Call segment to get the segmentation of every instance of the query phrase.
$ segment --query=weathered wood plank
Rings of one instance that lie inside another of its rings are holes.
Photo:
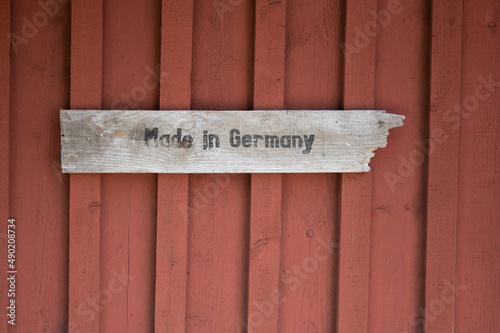
[[[365,172],[370,170],[368,164],[375,148],[387,146],[388,129],[402,125],[404,117],[379,111],[175,111],[125,111],[61,110],[62,167],[64,172],[73,173],[86,172],[105,173],[181,173],[250,172],[254,173],[337,172]]]

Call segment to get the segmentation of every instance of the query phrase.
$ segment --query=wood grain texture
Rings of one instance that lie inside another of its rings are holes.
[[[69,177],[60,173],[60,149],[58,109],[69,107],[70,85],[68,71],[70,64],[70,6],[60,5],[57,14],[48,18],[45,24],[37,29],[37,34],[28,33],[27,43],[20,44],[17,52],[11,49],[10,141],[10,186],[9,197],[10,215],[16,219],[16,254],[18,266],[18,281],[16,293],[17,317],[16,327],[9,327],[11,332],[63,332],[68,321],[68,209]],[[21,37],[26,20],[32,21],[33,16],[42,10],[36,1],[11,1],[11,31]]]
[[[370,170],[368,163],[376,148],[386,146],[389,128],[402,126],[404,117],[377,111],[200,111],[101,111],[61,110],[61,135],[63,172],[96,172],[107,173],[130,172],[186,173],[249,172],[263,173],[269,172],[365,172]],[[205,131],[218,135],[215,139],[205,135]]]
[[[394,8],[390,23],[378,33],[376,43],[375,108],[382,106],[391,112],[405,115],[405,127],[391,130],[391,145],[380,151],[373,160],[372,179],[372,209],[370,251],[369,311],[368,315],[369,331],[378,332],[391,332],[398,331],[417,332],[422,329],[409,320],[424,307],[425,285],[424,277],[425,265],[425,239],[426,179],[427,163],[425,154],[420,152],[420,143],[427,139],[428,113],[428,86],[430,33],[429,28],[430,3],[426,2],[384,0],[378,2],[378,11]]]
[[[278,332],[278,320],[280,261],[282,180],[282,174],[253,174],[251,181],[251,209],[248,298],[248,315],[246,319],[246,327],[248,331],[257,332]],[[284,92],[286,24],[286,1],[275,3],[271,6],[269,0],[258,0],[256,4],[255,23],[254,98],[254,108],[258,109],[279,110],[284,108]]]
[[[155,332],[185,332],[186,294],[187,266],[187,254],[188,212],[186,212],[188,205],[188,175],[167,174],[158,176],[158,210],[156,268],[155,311]]]
[[[336,297],[337,281],[336,274],[338,244],[335,222],[339,220],[337,208],[334,204],[338,199],[336,179],[338,175],[332,174],[284,174],[283,179],[282,212],[283,216],[282,227],[282,241],[280,270],[279,321],[279,332],[334,331],[336,324]],[[269,300],[275,301],[274,297]]]
[[[94,309],[88,300],[94,300],[98,297],[100,289],[100,249],[101,235],[100,231],[101,213],[101,176],[97,174],[79,175],[70,175],[70,214],[69,218],[70,228],[69,237],[70,241],[69,254],[70,258],[69,275],[69,328],[83,332],[99,332],[99,324],[100,312]],[[80,0],[72,1],[71,58],[71,106],[75,108],[101,108],[102,94],[102,22],[103,18],[102,7],[102,1],[95,1],[90,4]]]
[[[432,6],[432,22],[430,90],[429,145],[428,149],[429,157],[427,185],[427,197],[426,286],[425,308],[435,312],[437,304],[443,296],[447,297],[445,280],[455,286],[456,266],[456,252],[458,188],[459,132],[454,123],[446,121],[446,111],[461,103],[461,89],[462,17],[462,0],[448,3],[433,1]],[[438,316],[429,315],[425,320],[425,332],[442,332],[454,326],[455,318],[455,300],[453,296]]]
[[[185,174],[158,174],[157,233],[155,307],[155,332],[185,332],[187,269],[187,264],[189,212],[188,206],[189,188],[189,176]],[[161,72],[168,72],[168,79],[160,81],[160,108],[164,110],[173,109],[190,109],[191,96],[192,36],[193,12],[193,0],[167,0],[162,2],[161,67]]]
[[[116,275],[121,276],[121,284],[115,284],[111,302],[102,308],[101,315],[100,330],[104,332],[114,331],[133,332],[150,332],[154,330],[154,317],[157,199],[157,175],[122,175],[102,175],[101,266],[101,290],[110,290],[109,286],[117,279]],[[104,1],[103,6],[104,23],[103,46],[103,109],[117,108],[122,109],[138,108],[143,109],[157,109],[159,98],[159,62],[161,11],[160,1],[151,2],[121,1]]]
[[[129,0],[63,4],[58,0],[58,13],[44,22],[44,5],[54,1],[2,1],[0,18],[0,132],[0,245],[6,217],[16,218],[18,247],[17,326],[9,328],[1,318],[0,331],[57,333],[82,331],[119,332],[337,332],[500,332],[500,212],[499,173],[500,46],[498,0],[420,1],[382,0],[355,1],[303,0],[272,1],[212,0],[138,2]],[[275,109],[315,110],[380,108],[406,117],[405,126],[390,131],[389,145],[372,159],[370,174],[163,174],[157,175],[125,174],[61,174],[59,109],[230,110]],[[11,43],[6,36],[10,31],[21,36],[28,32],[27,43]],[[446,139],[425,152],[439,128]],[[350,39],[358,49],[348,55],[340,47]],[[376,31],[368,31],[377,20],[385,25]],[[5,300],[5,286],[0,283],[0,300]],[[0,247],[0,258],[5,266],[5,251]],[[275,270],[280,269],[277,292]],[[95,272],[100,272],[97,289]]]
[[[8,225],[6,221],[10,218],[9,207],[9,192],[10,186],[9,182],[10,170],[10,154],[9,150],[10,128],[10,47],[10,41],[7,37],[0,40],[0,142],[0,180],[0,261],[1,259],[0,269],[4,272],[8,271],[7,259],[8,249],[7,243]],[[5,1],[3,10],[0,11],[0,36],[9,36],[11,27],[11,6],[10,1]],[[5,309],[9,305],[9,301],[7,297],[8,284],[6,279],[0,279],[0,306]],[[7,332],[7,316],[0,317],[0,330]]]
[[[337,328],[338,332],[368,332],[368,310],[370,250],[371,205],[372,185],[372,173],[365,174],[343,174],[341,184],[340,229],[340,236],[338,302],[338,317]],[[368,45],[358,53],[351,53],[350,48],[356,46],[356,29],[363,28],[374,21],[372,13],[377,11],[377,0],[359,2],[347,1],[346,6],[344,61],[344,109],[366,108],[370,109],[374,108],[375,78],[376,38],[370,40]]]
[[[83,332],[99,332],[99,317],[100,312],[93,307],[92,301],[97,300],[100,293],[100,226],[101,198],[100,194],[101,184],[99,175],[89,174],[79,174],[70,176],[70,228],[69,232],[70,241],[69,254],[70,258],[69,275],[69,328]]]
[[[189,211],[187,300],[186,309],[186,332],[237,332],[241,327],[240,319],[247,316],[249,232],[250,210],[250,175],[197,174],[190,175],[188,213]],[[194,5],[193,36],[192,109],[197,110],[225,109],[234,110],[247,110],[252,108],[253,76],[253,50],[254,4],[249,1],[223,1],[227,4],[232,3],[231,11],[218,12],[213,1],[195,0]]]
[[[338,233],[339,219],[339,176],[334,174],[283,174],[282,216],[282,235],[280,277],[279,332],[335,332],[336,321]],[[324,110],[341,108],[343,73],[343,56],[339,46],[343,38],[343,3],[323,0],[315,1],[313,7],[309,1],[287,0],[286,25],[287,32],[285,62],[285,109],[309,109]],[[326,249],[321,244],[327,244]]]
[[[459,127],[460,148],[459,153],[458,186],[457,258],[455,288],[455,331],[460,332],[500,332],[500,286],[499,282],[500,270],[500,161],[498,153],[500,144],[500,82],[500,37],[497,28],[500,17],[498,1],[491,0],[471,1],[463,1],[461,98],[460,111],[454,110],[448,113],[450,122]],[[453,297],[447,292],[446,297]]]

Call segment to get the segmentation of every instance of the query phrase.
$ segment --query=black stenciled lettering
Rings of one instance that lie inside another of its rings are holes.
[[[207,130],[203,130],[203,148],[205,151],[208,147],[208,132]]]
[[[264,137],[261,135],[253,135],[254,141],[254,147],[256,147],[257,149],[258,145],[258,140],[261,139],[259,140],[264,140]]]
[[[185,135],[182,140],[182,147],[188,149],[192,147],[194,141],[192,136],[190,135]]]
[[[281,137],[280,142],[282,148],[290,148],[291,146],[291,136],[289,135],[285,135]]]
[[[149,146],[149,141],[150,139],[154,139],[154,146],[157,147],[158,145],[158,128],[154,128],[152,129],[145,128],[145,134],[144,138],[145,142],[145,146]]]
[[[306,135],[304,135],[304,138],[306,146],[306,150],[303,151],[303,154],[307,154],[311,151],[312,147],[315,137],[315,135],[309,135],[309,137]]]
[[[241,132],[237,129],[232,129],[230,132],[230,145],[233,147],[239,147],[241,143],[239,135],[240,133]]]
[[[265,147],[267,148],[271,147],[272,148],[279,148],[279,137],[275,135],[265,135]]]
[[[230,142],[231,146],[236,148],[241,146],[247,148],[253,147],[255,148],[259,148],[259,140],[263,140],[264,147],[260,146],[260,148],[301,148],[305,145],[306,149],[301,152],[304,154],[309,154],[312,148],[315,138],[315,134],[307,135],[284,135],[280,136],[276,135],[261,135],[255,134],[251,135],[249,134],[241,135],[240,129],[233,129],[230,130]],[[209,141],[213,139],[209,135]]]
[[[170,147],[170,135],[168,134],[163,134],[165,135],[161,135],[159,140],[160,144],[160,146],[165,147]]]
[[[182,137],[182,132],[181,128],[178,128],[177,130],[177,134],[172,136],[171,137],[171,144],[172,146],[180,148],[181,147]]]
[[[182,128],[177,128],[175,135],[165,134],[161,135],[158,139],[159,133],[158,128],[149,129],[145,127],[145,133],[144,138],[145,142],[145,146],[149,146],[150,140],[153,139],[154,141],[154,146],[158,148],[158,140],[159,141],[161,147],[165,147],[168,148],[172,147],[177,148],[192,148],[194,140],[191,135],[186,135],[182,136]]]
[[[293,135],[292,138],[292,148],[297,148],[295,147],[302,148],[303,144],[303,141],[301,136],[297,135]],[[298,146],[297,144],[298,142]]]
[[[252,136],[250,135],[244,135],[242,138],[242,146],[247,148],[252,146]]]
[[[216,134],[209,134],[209,139],[208,137],[209,143],[209,149],[210,149],[214,148],[214,140],[215,142],[215,146],[216,148],[220,148],[220,140],[218,135]]]

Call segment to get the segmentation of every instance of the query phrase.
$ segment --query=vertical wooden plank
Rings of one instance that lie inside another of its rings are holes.
[[[142,332],[154,330],[154,313],[156,242],[157,176],[153,174],[107,174],[102,176],[101,269],[101,290],[108,290],[109,300],[104,295],[100,321],[100,331]],[[161,4],[159,1],[149,2],[125,1],[103,1],[103,109],[158,109],[160,72],[159,64]]]
[[[99,332],[99,312],[92,307],[88,300],[96,300],[99,293],[99,286],[100,226],[100,176],[95,174],[76,174],[70,176],[70,241],[69,254],[70,258],[69,273],[69,328],[83,332]]]
[[[278,319],[280,260],[281,222],[282,174],[253,174],[251,182],[251,205],[249,273],[247,330],[253,332],[278,332]],[[268,0],[257,0],[255,12],[254,105],[254,109],[267,110],[267,109],[284,109],[284,94],[286,5],[286,1],[276,2]]]
[[[189,175],[159,174],[158,179],[157,239],[156,264],[155,332],[185,332],[186,298],[188,219],[189,212],[188,203]],[[170,109],[185,110],[190,109],[191,101],[192,32],[193,16],[193,0],[163,0],[162,5],[161,55],[161,71],[168,74],[168,78],[160,82],[160,109],[165,110]]]
[[[83,332],[99,332],[99,319],[100,313],[87,304],[88,300],[94,300],[99,295],[100,279],[100,247],[101,177],[97,174],[71,174],[70,179],[70,205],[69,290],[69,328]],[[74,0],[72,4],[71,55],[71,107],[75,109],[82,108],[101,108],[102,92],[102,1],[94,1],[90,3],[79,0]]]
[[[281,263],[280,280],[279,332],[334,331],[336,326],[337,273],[337,253],[336,244],[338,240],[338,174],[285,174],[283,178]],[[286,13],[285,104],[286,109],[337,109],[341,106],[342,66],[342,52],[339,46],[343,38],[343,3],[323,0],[315,1],[313,5],[308,1],[288,0]]]
[[[187,253],[187,243],[188,221],[180,208],[186,209],[188,197],[188,175],[159,174],[158,179],[158,210],[157,243],[156,285],[155,316],[155,332],[184,332],[185,328]]]
[[[59,109],[69,107],[70,25],[70,7],[61,3],[52,14],[46,13],[36,1],[11,1],[11,31],[17,36],[11,45],[10,128],[10,189],[9,194],[10,216],[16,218],[16,253],[18,277],[16,288],[16,326],[10,331],[23,332],[63,331],[68,319],[68,192],[69,176],[62,175],[59,167],[60,153]]]
[[[405,115],[405,127],[391,130],[388,148],[377,151],[377,155],[372,161],[372,208],[370,253],[369,313],[368,311],[369,331],[378,332],[392,332],[397,331],[416,332],[422,329],[411,322],[412,316],[424,307],[425,283],[424,275],[425,267],[425,221],[427,161],[425,153],[421,151],[421,145],[427,138],[429,80],[429,29],[430,1],[404,1],[384,0],[378,2],[377,13],[385,13],[382,26],[376,40],[375,108],[383,108],[391,112]]]
[[[426,282],[425,307],[429,312],[435,310],[438,303],[442,301],[442,295],[449,296],[442,291],[448,289],[447,281],[455,286],[457,219],[459,133],[454,123],[446,121],[445,113],[455,105],[459,105],[461,96],[462,10],[462,1],[448,2],[432,1],[431,65],[430,84],[429,153],[427,189],[427,219]],[[438,316],[430,315],[425,318],[425,332],[435,332],[452,331],[454,327],[455,311],[455,299],[453,296]]]
[[[189,197],[188,276],[187,285],[186,332],[235,332],[241,328],[241,319],[247,316],[249,218],[250,210],[250,176],[237,174],[225,175],[207,175],[200,174],[190,176]],[[192,96],[192,109],[251,109],[253,88],[253,60],[254,4],[249,1],[212,1],[196,0],[194,4]]]
[[[499,157],[500,139],[500,35],[498,29],[500,18],[499,2],[495,0],[463,1],[462,68],[462,81],[460,113],[455,108],[447,113],[449,121],[459,129],[460,150],[459,155],[458,183],[457,262],[454,293],[446,293],[447,298],[455,296],[455,331],[460,332],[500,332],[500,286],[499,282],[500,270],[500,161]]]
[[[10,161],[9,146],[10,134],[9,130],[10,124],[10,42],[9,38],[2,38],[0,42],[0,143],[0,181],[0,256],[1,260],[0,269],[4,272],[8,271],[7,259],[8,247],[7,248],[8,219],[11,218],[9,211],[9,192],[10,186],[9,182],[10,172]],[[0,36],[9,36],[11,25],[11,6],[10,1],[4,1],[3,8],[0,12]],[[3,278],[0,281],[1,309],[9,307],[7,295],[8,285],[7,279]],[[0,320],[0,330],[7,332],[7,317],[5,314]]]
[[[368,312],[370,243],[372,172],[363,174],[343,174],[341,183],[340,234],[338,305],[338,322],[337,331],[342,332],[368,332]],[[375,21],[371,13],[377,11],[377,1],[373,0],[357,1],[346,1],[346,7],[344,57],[344,109],[374,109],[375,79],[375,53],[376,39],[374,38],[358,53],[352,52],[352,48],[359,43],[356,39],[356,29],[364,28],[368,24]]]
[[[278,109],[284,109],[285,55],[286,27],[286,1],[274,2],[270,0],[256,0],[255,19],[254,84],[254,109],[259,110],[269,110]]]
[[[282,235],[280,277],[279,332],[308,332],[312,331],[327,332],[335,331],[336,323],[336,317],[337,281],[336,276],[337,266],[337,233],[338,209],[335,204],[338,199],[337,175],[333,174],[284,174],[283,178]]]

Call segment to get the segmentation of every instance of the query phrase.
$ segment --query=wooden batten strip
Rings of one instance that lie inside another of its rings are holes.
[[[155,332],[185,332],[187,261],[188,223],[189,217],[188,200],[189,174],[158,174],[157,234],[156,275],[155,306]],[[192,42],[186,42],[192,40],[193,28],[193,0],[163,0],[162,4],[161,55],[161,73],[168,73],[168,79],[160,82],[160,109],[164,110],[181,109],[190,109],[191,97]]]
[[[251,327],[252,316],[261,312],[261,307],[266,304],[278,304],[279,292],[281,220],[282,174],[253,174],[251,182],[251,205],[250,244],[248,302],[248,330],[254,332],[278,332],[278,307],[273,305],[273,314],[266,313],[265,322],[257,327]],[[286,25],[286,1],[282,1],[270,6],[268,0],[256,0],[255,40],[254,79],[254,108],[260,109],[279,110],[284,108],[285,43]]]
[[[370,233],[372,178],[371,172],[364,174],[342,174],[341,199],[339,273],[338,308],[337,331],[342,332],[368,332],[368,299],[369,291]],[[369,44],[358,53],[351,53],[348,48],[356,44],[353,32],[356,27],[365,27],[367,23],[374,20],[370,13],[377,10],[377,1],[372,0],[358,2],[350,1],[346,3],[345,43],[343,46],[345,57],[344,88],[344,109],[374,108],[375,80],[375,49],[376,40],[372,39]]]
[[[459,137],[459,130],[455,127],[455,122],[446,121],[444,115],[446,111],[460,104],[461,96],[462,12],[462,1],[447,2],[433,1],[432,6],[431,62],[430,83],[430,104],[429,139],[431,143],[429,158],[427,186],[427,230],[425,308],[430,310],[437,300],[441,300],[442,290],[450,285],[455,285],[456,269],[456,258],[458,183]],[[425,332],[440,332],[451,329],[454,325],[455,300],[453,297],[440,314],[425,322]]]
[[[97,174],[72,174],[70,178],[70,195],[69,276],[69,329],[79,328],[79,332],[99,332],[99,312],[94,312],[94,316],[90,321],[88,316],[82,316],[81,306],[89,299],[94,299],[99,292],[100,284],[100,227],[101,177]],[[73,0],[72,4],[71,53],[71,108],[101,108],[102,98],[102,53],[103,7],[102,1],[87,2],[79,0]]]

